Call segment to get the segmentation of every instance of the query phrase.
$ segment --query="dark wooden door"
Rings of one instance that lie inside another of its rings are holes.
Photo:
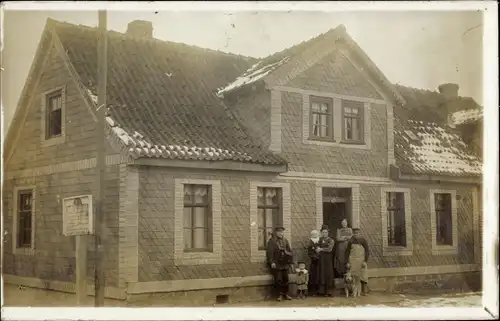
[[[323,223],[329,226],[330,232],[330,236],[334,238],[336,237],[336,233],[337,229],[341,228],[341,222],[346,216],[346,203],[338,203],[325,202],[323,205]]]

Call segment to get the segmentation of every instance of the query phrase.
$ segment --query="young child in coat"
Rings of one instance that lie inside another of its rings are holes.
[[[309,273],[306,268],[306,264],[303,262],[298,262],[298,267],[295,272],[295,278],[297,286],[298,294],[298,299],[305,299],[307,296],[308,289]]]

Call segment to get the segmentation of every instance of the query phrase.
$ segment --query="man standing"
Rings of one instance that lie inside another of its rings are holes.
[[[348,242],[346,249],[346,259],[347,257],[351,268],[351,273],[354,279],[355,284],[358,288],[361,287],[361,291],[362,295],[367,295],[368,289],[368,270],[367,263],[369,256],[369,248],[365,238],[361,236],[360,229],[355,227],[353,230],[353,235]]]
[[[289,268],[292,263],[292,250],[289,241],[283,236],[284,228],[282,227],[276,227],[272,238],[268,241],[266,253],[267,259],[274,281],[274,288],[276,292],[278,301],[284,299],[289,300],[293,299],[288,294],[288,272]]]

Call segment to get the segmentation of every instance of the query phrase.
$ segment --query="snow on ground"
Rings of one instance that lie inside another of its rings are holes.
[[[418,300],[405,300],[398,306],[405,307],[420,307],[424,308],[447,307],[478,307],[482,306],[482,298],[481,294],[474,293],[462,296],[456,296],[452,297],[448,296],[436,297]]]

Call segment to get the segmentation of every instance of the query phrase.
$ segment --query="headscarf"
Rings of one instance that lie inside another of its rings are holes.
[[[318,243],[320,238],[319,233],[320,232],[316,230],[312,230],[314,231],[311,231],[311,235],[310,240],[314,243]],[[318,235],[315,237],[313,237],[313,233],[314,234]]]

